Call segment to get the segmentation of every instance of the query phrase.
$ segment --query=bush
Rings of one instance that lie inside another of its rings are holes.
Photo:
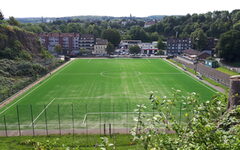
[[[22,50],[21,52],[20,50],[19,57],[21,59],[31,61],[32,60],[32,56],[28,51],[24,50]]]
[[[230,112],[226,112],[226,105],[227,99],[225,95],[219,95],[212,98],[212,100],[201,103],[200,102],[196,93],[192,93],[185,96],[181,91],[178,90],[174,92],[173,96],[160,98],[152,95],[150,99],[152,103],[152,106],[155,112],[155,115],[147,115],[143,113],[146,107],[142,105],[138,105],[138,108],[135,110],[138,112],[138,116],[139,117],[135,118],[136,123],[136,127],[132,130],[132,134],[134,138],[134,141],[139,143],[139,144],[143,145],[144,149],[187,149],[232,149],[236,150],[240,149],[240,116],[239,118],[240,110],[240,106],[234,110]],[[182,104],[183,116],[187,118],[185,122],[181,123],[176,116],[171,110],[171,107],[175,107],[175,106],[180,103]],[[184,111],[187,107],[192,106],[189,112]],[[166,130],[171,132],[172,134],[166,133]]]

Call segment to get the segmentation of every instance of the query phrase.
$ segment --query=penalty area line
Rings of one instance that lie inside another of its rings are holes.
[[[34,122],[30,123],[29,127],[33,125],[37,120],[45,111],[54,101],[56,98],[53,98],[48,104],[45,108],[44,106],[44,108],[33,121]]]
[[[89,59],[87,63],[90,63],[92,60],[93,59]]]
[[[86,124],[87,116],[90,115],[97,115],[112,114],[138,114],[138,112],[88,112],[90,113],[85,113],[84,118],[82,122],[83,125]],[[153,114],[153,112],[141,112],[144,114]]]

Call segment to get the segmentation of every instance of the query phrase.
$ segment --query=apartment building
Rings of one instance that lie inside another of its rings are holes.
[[[167,54],[173,55],[177,55],[182,53],[182,51],[188,49],[192,49],[193,45],[191,39],[189,38],[168,38],[167,43]]]
[[[42,33],[40,34],[39,35],[40,41],[44,47],[45,46],[50,52],[54,53],[54,49],[57,44],[61,45],[64,54],[69,54],[73,52],[73,51],[78,52],[80,48],[81,49],[85,49],[92,52],[93,51],[95,42],[94,35],[85,34],[71,33]]]
[[[82,34],[81,36],[80,34],[79,41],[79,47],[80,49],[84,49],[90,52],[91,51],[95,50],[94,49],[95,40],[94,35],[88,34]]]

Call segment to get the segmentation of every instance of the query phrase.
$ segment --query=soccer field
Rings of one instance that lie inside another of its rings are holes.
[[[17,128],[17,124],[20,122],[22,128],[31,128],[32,124],[37,127],[41,128],[41,124],[46,122],[54,127],[61,122],[64,127],[73,122],[80,128],[83,127],[86,122],[94,124],[97,122],[106,122],[111,119],[118,123],[127,122],[132,118],[129,116],[137,104],[144,104],[150,106],[149,96],[151,91],[160,96],[171,96],[173,89],[179,89],[185,92],[195,92],[199,94],[202,101],[209,100],[215,94],[215,90],[170,64],[166,61],[161,59],[76,59],[58,71],[6,106],[0,109],[0,129],[4,128],[3,116],[5,115],[5,120],[11,129]]]

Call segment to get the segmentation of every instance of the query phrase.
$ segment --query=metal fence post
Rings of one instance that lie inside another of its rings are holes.
[[[58,111],[58,121],[59,133],[61,136],[61,126],[60,113],[60,105],[58,103],[58,109],[57,107]]]
[[[19,136],[21,136],[21,127],[20,122],[19,109],[18,105],[16,106],[17,112],[17,116],[18,124]]]
[[[110,137],[112,137],[111,126],[111,124],[109,124],[109,133]]]
[[[88,105],[86,103],[85,108],[86,113],[85,111],[86,115],[85,122],[86,126],[86,130],[87,138],[87,145],[89,145],[89,141],[88,132],[88,128],[87,119],[88,109]]]
[[[112,125],[113,135],[114,133],[114,129],[115,117],[115,107],[113,103],[112,107],[113,111],[113,121]]]
[[[75,141],[74,134],[75,134],[74,131],[75,126],[74,125],[74,114],[73,103],[71,104],[72,110],[72,132],[73,138],[72,145],[74,145],[74,139]]]
[[[46,131],[47,137],[48,135],[48,127],[47,114],[47,110],[45,109],[47,109],[46,105],[44,105],[44,109],[45,119]]]
[[[116,144],[116,140],[115,137],[116,139],[114,132],[115,134],[115,129],[114,128],[115,124],[114,126],[115,120],[115,105],[113,103],[113,116],[114,114],[113,121],[113,126],[112,124],[113,133],[114,145]]]
[[[126,119],[126,125],[127,125],[126,129],[126,133],[130,132],[129,131],[129,126],[128,122],[129,118],[128,120],[129,115],[128,117],[129,113],[128,115],[129,109],[129,103],[125,104],[127,105],[126,110],[126,116],[127,114]]]
[[[71,105],[72,107],[72,129],[73,131],[72,132],[74,136],[74,127],[75,129],[74,122],[74,113],[73,104]]]
[[[105,122],[103,128],[104,126],[104,137],[106,134],[106,125]]]
[[[33,115],[32,105],[30,105],[31,118],[32,124],[32,128],[33,136],[35,136],[34,122]]]
[[[8,137],[7,126],[5,114],[3,117],[4,121],[5,131],[6,137]]]
[[[101,103],[99,103],[99,110],[100,114],[99,117],[100,125],[99,123],[100,127],[100,138],[101,136],[101,114],[102,116],[101,107]]]

